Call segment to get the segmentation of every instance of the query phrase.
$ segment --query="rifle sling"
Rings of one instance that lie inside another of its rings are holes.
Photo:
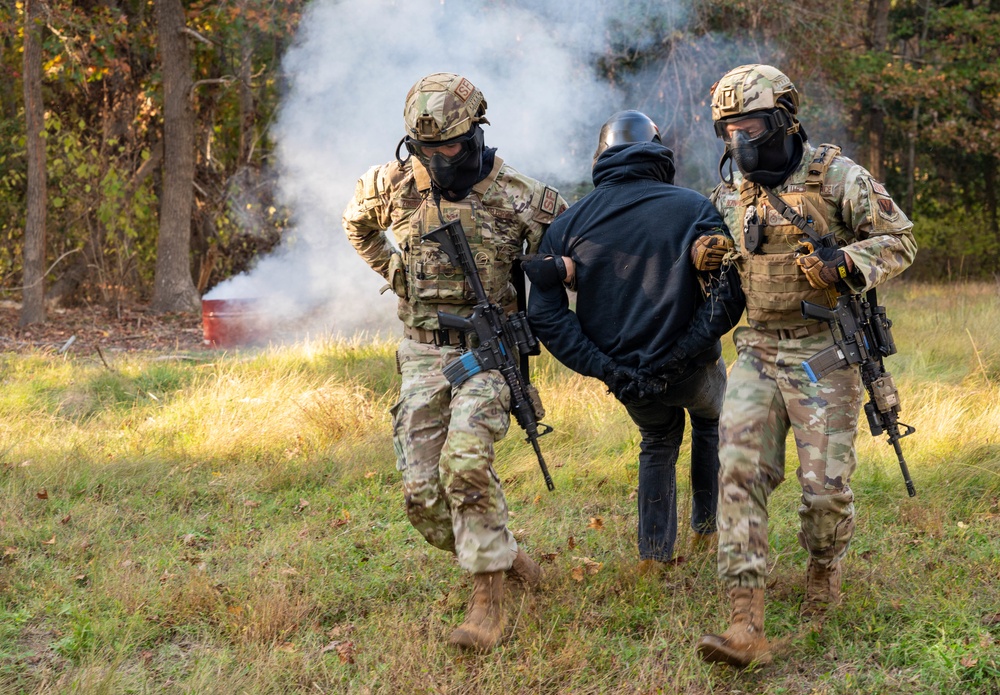
[[[825,246],[827,245],[807,220],[792,209],[782,198],[769,188],[762,185],[759,186],[765,193],[771,205],[787,220],[802,231],[807,237],[819,246]]]
[[[512,265],[511,272],[511,281],[516,293],[517,311],[526,313],[526,280],[520,260],[515,259]],[[523,379],[526,384],[530,382],[529,354],[521,354],[519,357],[519,364]]]

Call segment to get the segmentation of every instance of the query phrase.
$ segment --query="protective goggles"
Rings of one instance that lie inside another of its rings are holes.
[[[715,122],[715,132],[727,145],[731,145],[737,132],[741,131],[750,144],[765,140],[780,128],[787,128],[791,123],[787,113],[780,109],[768,112],[758,112],[744,116],[736,117]]]
[[[476,136],[476,128],[472,127],[468,132],[456,137],[441,141],[429,142],[423,142],[407,136],[404,141],[405,146],[408,152],[419,159],[426,161],[436,154],[451,163],[460,163],[475,147],[474,140]],[[456,144],[462,146],[455,154],[449,155],[445,154],[442,149]]]

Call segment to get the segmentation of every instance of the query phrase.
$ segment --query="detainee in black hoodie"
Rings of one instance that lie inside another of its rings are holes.
[[[641,432],[638,499],[640,571],[659,570],[672,558],[677,529],[675,466],[684,430],[684,409],[688,410],[692,423],[692,457],[691,461],[693,549],[714,546],[716,500],[718,489],[718,419],[727,380],[719,339],[737,323],[745,305],[735,268],[708,274],[696,272],[690,256],[693,242],[702,235],[729,234],[721,216],[707,198],[694,191],[674,185],[673,151],[658,142],[616,144],[601,152],[592,169],[595,189],[554,220],[543,237],[538,256],[569,257],[575,273],[576,308],[571,312],[567,292],[560,284],[532,285],[527,307],[532,328],[547,349],[564,365],[584,375],[601,379],[624,405]],[[706,298],[698,275],[712,291]]]

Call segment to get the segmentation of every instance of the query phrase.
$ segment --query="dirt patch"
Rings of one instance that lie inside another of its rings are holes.
[[[20,308],[15,302],[0,302],[0,350],[7,352],[53,352],[58,354],[91,355],[99,350],[110,353],[150,351],[162,352],[171,351],[184,352],[210,350],[203,343],[202,316],[198,313],[155,313],[140,305],[125,307],[115,310],[100,306],[49,310],[47,322],[22,328],[18,327]]]

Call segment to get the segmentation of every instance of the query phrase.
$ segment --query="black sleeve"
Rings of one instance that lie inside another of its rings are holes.
[[[736,268],[730,265],[723,273],[712,273],[712,282],[710,295],[697,309],[688,330],[675,344],[661,361],[652,367],[652,374],[674,371],[683,371],[694,357],[713,348],[720,339],[738,323],[745,308],[745,298]]]
[[[613,360],[602,352],[585,336],[576,314],[570,310],[566,290],[561,286],[544,289],[533,285],[529,291],[528,311],[529,323],[534,333],[555,358],[570,369],[583,375],[602,379],[614,366]],[[554,237],[551,226],[542,241],[539,250],[539,254],[566,255]]]

